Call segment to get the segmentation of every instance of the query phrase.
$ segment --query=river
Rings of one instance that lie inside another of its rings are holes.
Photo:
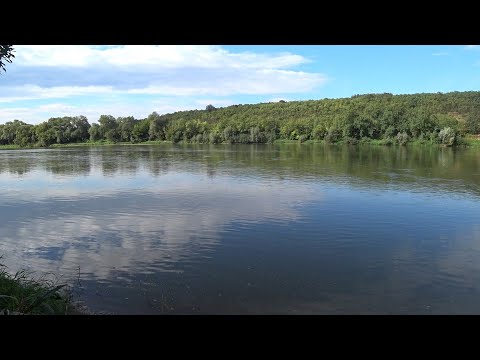
[[[317,144],[251,145],[164,145],[78,147],[0,151],[0,253],[10,270],[29,269],[37,275],[52,276],[73,286],[75,296],[94,311],[124,314],[480,314],[480,150],[425,147],[340,146]]]

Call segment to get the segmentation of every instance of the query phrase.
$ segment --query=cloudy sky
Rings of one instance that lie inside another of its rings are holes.
[[[15,47],[15,58],[13,64],[7,64],[7,72],[0,75],[0,123],[18,119],[35,125],[52,117],[84,115],[92,122],[96,122],[101,114],[144,118],[154,111],[165,113],[181,110],[202,109],[209,104],[219,107],[240,104],[287,100],[301,100],[346,97],[356,94],[389,92],[395,94],[425,92],[438,92],[480,90],[480,45],[450,46],[273,46],[184,46],[162,45],[96,46],[24,45]]]

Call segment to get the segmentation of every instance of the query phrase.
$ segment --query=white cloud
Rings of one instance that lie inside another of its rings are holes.
[[[439,52],[435,53],[432,53],[432,56],[445,56],[449,55],[448,52]]]
[[[205,82],[199,83],[196,87],[194,83],[185,86],[165,85],[154,85],[143,88],[127,90],[126,93],[133,94],[148,94],[184,96],[206,95],[221,96],[225,96],[242,94],[257,95],[266,95],[274,93],[290,93],[305,92],[311,90],[315,85],[324,84],[327,80],[324,75],[282,70],[262,70],[237,76],[232,73],[220,79],[212,79],[210,83]]]
[[[122,89],[113,85],[67,86],[42,87],[34,84],[28,84],[20,86],[0,86],[0,103],[9,103],[21,100],[45,99],[54,98],[59,99],[85,95],[95,95],[104,97],[108,95],[136,94],[143,95],[182,96],[224,96],[245,94],[250,95],[266,95],[270,94],[306,92],[318,85],[324,84],[327,80],[325,75],[296,71],[263,69],[244,73],[234,72],[224,73],[217,77],[206,80],[192,78],[190,82],[179,83],[174,75],[163,80],[162,84],[154,84],[139,88]]]
[[[51,117],[85,115],[93,122],[102,114],[121,116],[132,115],[140,119],[155,111],[162,113],[203,108],[210,103],[216,106],[228,106],[239,102],[233,96],[268,96],[275,97],[309,92],[330,80],[325,74],[301,71],[293,68],[310,61],[304,57],[290,53],[233,52],[218,46],[174,46],[170,45],[152,46],[105,46],[22,45],[15,47],[16,59],[0,83],[0,123],[17,119],[31,123],[38,123]],[[54,105],[45,108],[45,101],[52,101]]]
[[[480,45],[466,45],[464,49],[468,50],[479,49],[480,49]]]
[[[307,62],[308,60],[299,55],[284,53],[274,55],[249,52],[235,53],[230,52],[218,46],[192,45],[194,46],[162,45],[155,46],[149,45],[139,45],[109,46],[102,49],[95,46],[71,45],[21,45],[15,47],[16,55],[16,60],[20,65],[29,66],[51,66],[84,67],[94,65],[133,66],[138,65],[152,65],[163,68],[181,68],[185,67],[216,68],[228,67],[239,68],[265,68],[269,69],[289,67]]]
[[[57,87],[43,88],[37,85],[32,85],[28,85],[9,87],[0,86],[0,103],[8,103],[23,100],[58,98],[67,98],[73,96],[112,93],[113,90],[111,86],[61,86]]]
[[[0,123],[2,123],[16,119],[24,121],[31,123],[36,123],[41,121],[27,121],[25,120],[29,118],[29,109],[24,107],[14,107],[10,108],[0,108],[0,119],[1,119]]]
[[[272,183],[260,185],[247,183],[240,179],[232,183],[231,179],[216,177],[214,185],[216,191],[212,193],[212,183],[201,176],[192,174],[187,178],[167,174],[156,180],[152,179],[151,185],[140,190],[137,195],[148,193],[153,202],[143,203],[141,209],[136,205],[137,199],[130,201],[105,177],[98,188],[90,187],[82,190],[72,187],[69,192],[66,185],[48,188],[48,191],[26,191],[34,197],[28,197],[22,192],[22,197],[17,199],[14,206],[23,200],[34,203],[45,200],[52,201],[64,198],[69,200],[90,198],[105,199],[122,199],[122,209],[103,212],[102,201],[92,202],[87,212],[79,206],[55,217],[32,218],[27,222],[22,221],[18,225],[0,229],[2,240],[0,250],[10,255],[6,259],[7,265],[14,267],[19,264],[33,266],[38,270],[59,272],[63,263],[73,267],[81,265],[82,273],[94,273],[97,278],[108,279],[115,275],[115,269],[134,267],[146,261],[156,261],[168,254],[170,262],[188,257],[201,250],[205,254],[216,247],[220,238],[219,234],[230,224],[236,222],[248,222],[273,221],[284,224],[302,217],[297,205],[312,199],[314,191],[311,187],[286,182],[281,185]],[[60,259],[51,260],[40,257],[31,258],[31,254],[53,247],[66,249]],[[194,198],[195,193],[195,206],[202,211],[195,211],[182,200]],[[235,202],[235,208],[226,211],[227,207],[217,205]],[[91,242],[85,239],[104,239],[99,242]],[[114,233],[116,241],[107,240]],[[13,206],[3,198],[2,204]],[[17,239],[23,239],[20,245]],[[137,216],[130,216],[134,211]],[[170,183],[169,178],[176,181]]]
[[[110,114],[107,112],[103,112],[92,109],[86,109],[81,107],[60,103],[51,103],[33,107],[22,107],[0,108],[0,119],[5,119],[5,122],[17,119],[30,124],[37,124],[47,120],[52,117],[74,116],[81,115],[87,116],[90,122],[97,120],[101,114]],[[88,117],[87,114],[93,116],[92,118]]]

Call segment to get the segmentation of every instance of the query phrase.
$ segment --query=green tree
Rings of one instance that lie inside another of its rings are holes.
[[[91,126],[88,121],[86,117],[81,115],[81,116],[74,117],[71,121],[73,130],[71,135],[74,142],[84,142],[88,140],[89,138],[89,130]]]
[[[128,116],[130,117],[121,117],[117,118],[117,124],[119,140],[124,142],[131,141],[132,137],[132,132],[135,124],[135,120],[133,116]]]
[[[154,112],[147,117],[147,121],[149,122],[149,130],[148,132],[150,141],[151,140],[165,140],[166,138],[166,133],[165,128],[167,124],[167,121],[165,117],[161,117],[157,112]]]
[[[111,130],[116,130],[117,126],[117,122],[115,118],[111,115],[101,115],[98,121],[100,128],[99,128],[101,135],[102,138],[105,138],[107,133]],[[114,132],[109,133],[114,135]]]
[[[56,135],[54,129],[50,126],[49,126],[48,122],[44,122],[35,126],[35,131],[38,143],[40,146],[47,147],[56,142]]]
[[[3,127],[3,131],[1,135],[2,137],[1,139],[2,143],[12,145],[10,144],[15,144],[19,145],[16,143],[17,131],[23,126],[32,126],[19,120],[15,120],[12,122],[7,122]]]
[[[145,119],[137,120],[132,117],[120,117],[116,119],[110,115],[102,115],[97,124],[90,125],[84,116],[55,118],[35,126],[33,135],[26,129],[17,130],[26,123],[17,120],[0,126],[0,144],[25,144],[36,141],[39,146],[48,146],[54,143],[67,143],[84,141],[89,138],[93,141],[101,140],[142,142],[148,140],[165,140],[198,143],[206,142],[211,143],[270,143],[278,139],[288,139],[302,141],[309,139],[324,140],[328,142],[344,141],[352,144],[371,139],[381,139],[402,144],[415,139],[446,144],[451,143],[451,130],[455,135],[454,145],[460,135],[480,133],[480,91],[446,93],[401,95],[383,94],[358,95],[348,98],[238,105],[216,109],[212,106],[202,110],[181,111],[162,115],[154,112]]]
[[[98,141],[103,139],[103,136],[100,127],[100,125],[96,123],[93,123],[89,129],[88,131],[89,135],[91,141]]]
[[[149,132],[149,123],[147,119],[139,121],[137,121],[134,126],[132,132],[132,142],[137,142],[135,143],[142,142],[148,140]]]
[[[473,134],[480,134],[480,109],[475,110],[477,111],[470,112],[467,116],[466,121],[467,131],[468,131]]]
[[[19,146],[24,147],[34,144],[36,141],[34,126],[29,124],[25,124],[18,127],[16,131],[16,135],[15,137],[14,144]]]

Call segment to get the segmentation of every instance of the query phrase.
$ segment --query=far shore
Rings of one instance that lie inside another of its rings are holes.
[[[352,143],[343,140],[333,143],[328,143],[324,140],[309,140],[303,141],[295,140],[277,139],[272,143],[277,145],[282,144],[303,144],[348,145],[364,145],[387,146],[422,146],[445,147],[447,146],[429,141],[413,140],[404,145],[395,144],[383,139],[361,140]],[[129,142],[109,142],[105,141],[93,142],[87,142],[60,144],[53,144],[48,147],[36,146],[31,146],[23,147],[16,145],[0,145],[0,150],[40,149],[64,148],[71,147],[104,146],[116,146],[120,145],[125,146],[154,145],[173,144],[175,143],[171,141],[166,140],[164,141],[148,141],[135,143]],[[470,135],[462,139],[461,144],[451,146],[449,147],[458,148],[480,147],[480,135]],[[174,144],[184,145],[210,145],[207,143],[191,143],[183,141]],[[240,143],[235,143],[233,144],[224,142],[214,145],[237,145]],[[243,145],[261,145],[264,143],[251,143]]]

